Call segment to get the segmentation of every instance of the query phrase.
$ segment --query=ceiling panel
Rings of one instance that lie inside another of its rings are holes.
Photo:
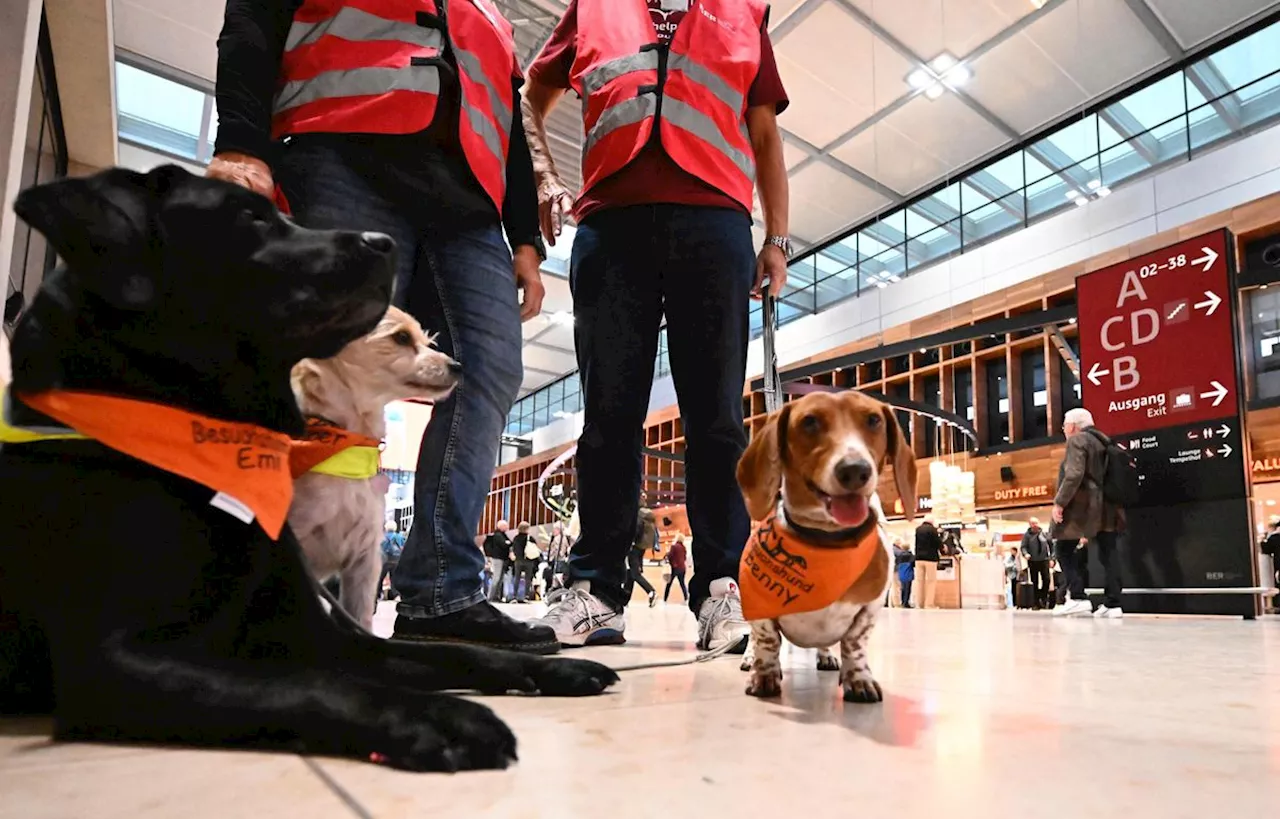
[[[1145,0],[1184,48],[1191,48],[1207,40],[1256,14],[1273,10],[1280,4],[1263,0]]]
[[[927,61],[944,52],[962,59],[1021,17],[1034,11],[1036,6],[1026,0],[1007,0],[1003,2],[985,2],[981,0],[852,0],[852,4],[875,20],[889,33]]]
[[[775,48],[779,68],[791,100],[784,127],[813,144],[823,146],[908,91],[904,78],[913,68],[912,64],[836,4],[828,2],[820,6],[791,31]]]
[[[814,162],[792,176],[790,183],[793,232],[801,239],[811,243],[836,231],[847,224],[861,220],[890,202],[887,198],[857,182],[824,162]]]
[[[1046,17],[1028,26],[1023,36],[1030,39],[1091,99],[1105,94],[1117,86],[1164,62],[1168,56],[1160,44],[1125,3],[1114,0],[1068,0]]]

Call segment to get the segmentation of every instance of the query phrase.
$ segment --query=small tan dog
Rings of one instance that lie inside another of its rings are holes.
[[[288,519],[314,575],[322,581],[337,575],[341,580],[340,605],[366,629],[372,626],[376,589],[382,566],[380,543],[383,535],[387,480],[378,474],[378,447],[385,434],[384,409],[390,401],[410,399],[444,400],[460,380],[461,365],[436,349],[415,318],[392,306],[377,327],[368,335],[351,343],[332,359],[304,359],[293,368],[292,385],[301,410],[308,423],[307,438],[291,458],[295,479],[295,492]]]
[[[752,677],[745,693],[759,697],[773,697],[781,694],[782,671],[779,659],[782,637],[800,647],[817,648],[819,670],[840,670],[845,701],[878,702],[883,696],[866,660],[866,642],[889,585],[893,564],[890,542],[881,525],[883,514],[876,491],[883,468],[889,463],[909,521],[915,516],[917,475],[915,458],[889,406],[857,392],[812,393],[774,412],[741,458],[736,474],[754,525],[740,565],[739,582],[745,617],[752,623],[748,662]],[[839,643],[838,660],[830,648]]]

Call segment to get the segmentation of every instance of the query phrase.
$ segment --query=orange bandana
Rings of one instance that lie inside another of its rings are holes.
[[[785,615],[822,610],[838,600],[866,570],[880,547],[878,527],[873,527],[868,535],[855,546],[813,546],[800,541],[782,525],[776,514],[753,530],[740,560],[739,583],[744,617],[748,620],[771,620]]]
[[[329,424],[318,418],[308,418],[306,430],[302,439],[293,441],[290,453],[290,469],[294,478],[301,476],[327,460],[353,447],[368,447],[376,450],[381,447],[381,441],[368,436],[358,435],[347,430]]]
[[[290,437],[256,425],[213,419],[180,409],[138,400],[69,391],[51,391],[19,398],[24,403],[101,444],[156,467],[205,486],[217,492],[211,504],[249,523],[255,518],[271,539],[277,539],[285,522],[294,486],[288,468]]]

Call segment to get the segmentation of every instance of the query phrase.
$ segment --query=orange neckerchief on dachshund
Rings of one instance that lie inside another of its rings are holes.
[[[380,456],[381,441],[367,436],[356,434],[332,424],[324,419],[312,417],[307,419],[307,427],[302,439],[293,441],[290,453],[290,469],[294,478],[311,471],[355,479],[371,478],[377,474]]]
[[[787,615],[821,610],[840,599],[867,569],[880,546],[879,525],[873,525],[857,542],[819,546],[809,545],[785,528],[780,511],[753,529],[740,560],[739,583],[744,618],[748,620],[768,620]]]
[[[23,403],[76,431],[80,435],[163,470],[208,487],[217,493],[211,503],[246,522],[255,520],[273,540],[279,537],[292,499],[293,483],[289,469],[290,437],[254,424],[225,421],[146,401],[87,393],[57,390],[18,397]]]

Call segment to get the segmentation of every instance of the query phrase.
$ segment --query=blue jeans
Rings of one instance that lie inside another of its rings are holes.
[[[731,209],[660,204],[634,206],[599,212],[588,217],[576,232],[571,261],[571,287],[574,300],[576,349],[582,384],[585,420],[577,451],[577,485],[581,515],[581,537],[571,550],[570,575],[572,580],[590,580],[593,592],[618,605],[624,604],[627,561],[635,533],[643,466],[642,443],[662,319],[666,317],[670,364],[685,433],[684,477],[696,572],[689,586],[689,603],[695,612],[708,595],[710,582],[721,577],[735,578],[750,524],[734,472],[746,445],[742,401],[748,339],[749,292],[754,278],[755,258],[748,214]]]
[[[435,617],[458,611],[484,600],[481,579],[485,559],[473,540],[489,490],[502,432],[522,379],[521,336],[518,298],[511,257],[495,212],[492,225],[449,225],[446,210],[432,204],[397,168],[365,150],[344,150],[338,143],[298,140],[285,147],[276,175],[298,222],[308,227],[377,230],[392,236],[398,247],[396,303],[420,321],[426,331],[438,333],[437,347],[463,364],[463,380],[449,399],[435,406],[423,438],[416,472],[414,522],[392,580],[401,597],[396,611],[404,617]]]

